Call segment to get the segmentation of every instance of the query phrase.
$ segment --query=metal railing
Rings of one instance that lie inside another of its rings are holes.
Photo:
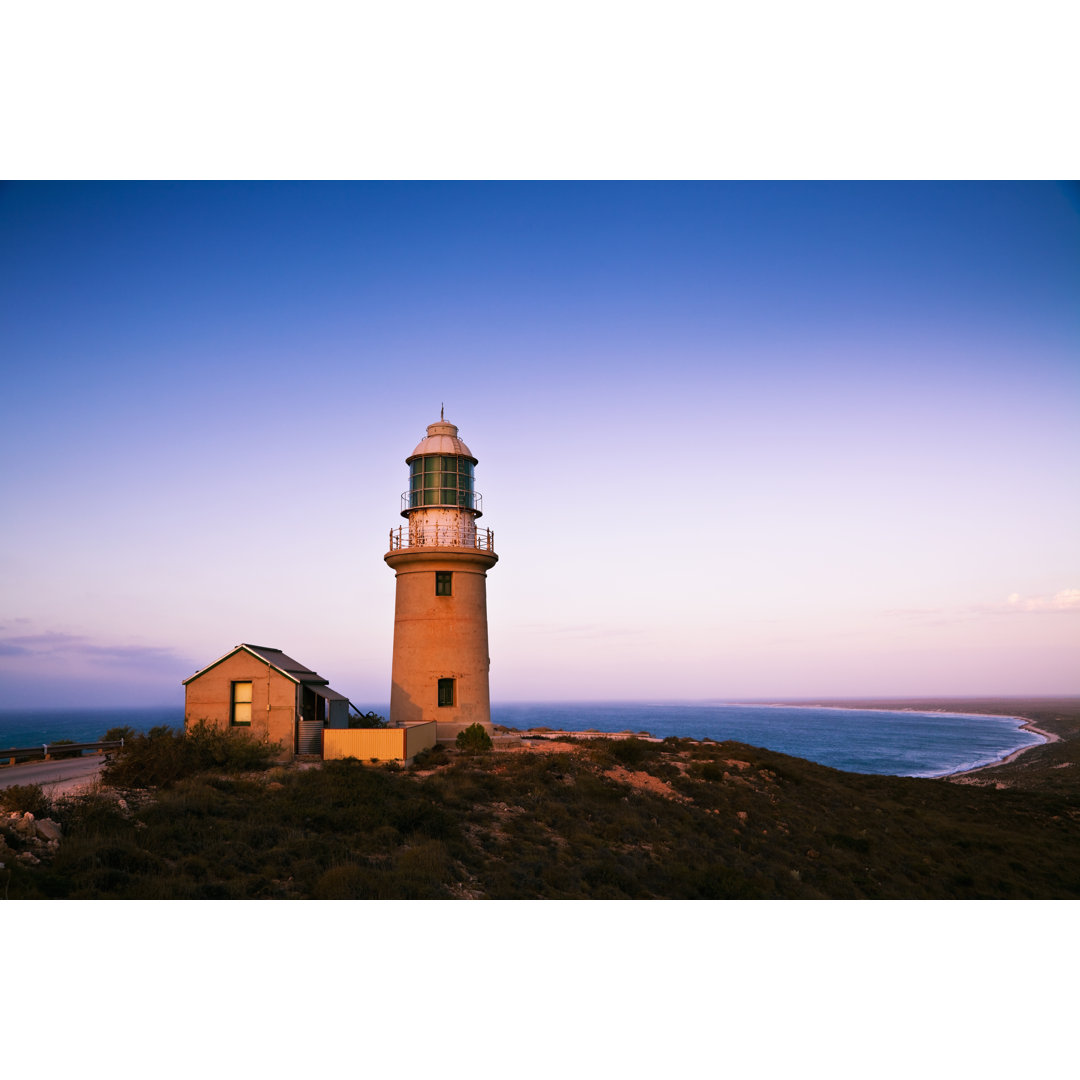
[[[412,530],[405,526],[390,529],[390,551],[428,547],[461,547],[494,553],[494,532],[488,528],[466,527],[466,523],[430,523]]]
[[[99,752],[123,748],[124,740],[117,740],[81,743],[58,742],[51,744],[39,744],[38,746],[0,749],[0,763],[7,761],[12,765],[18,761],[47,760],[70,756],[82,756],[84,751],[91,750]]]
[[[401,497],[401,509],[403,513],[412,509],[445,508],[464,509],[476,511],[479,517],[482,512],[482,494],[477,491],[456,493],[458,502],[428,502],[424,500],[424,491],[419,489],[402,492]]]

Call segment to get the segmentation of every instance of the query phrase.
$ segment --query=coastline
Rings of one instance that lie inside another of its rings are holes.
[[[954,708],[932,707],[909,705],[905,708],[888,707],[884,705],[850,704],[840,705],[823,703],[791,702],[755,703],[755,707],[774,708],[801,708],[834,709],[839,711],[908,712],[925,715],[974,716],[1022,721],[1017,728],[1039,736],[1043,741],[1022,746],[993,761],[967,768],[919,777],[924,779],[945,780],[961,777],[1011,763],[1033,748],[1061,741],[1061,736],[1038,726],[1034,720],[1020,715],[981,711],[960,711]],[[539,729],[508,729],[512,734],[536,740],[558,739],[559,737],[624,739],[634,737],[653,742],[663,741],[650,733],[629,731],[609,732],[595,730]]]
[[[1012,763],[1026,752],[1038,746],[1042,746],[1061,741],[1061,737],[1055,733],[1039,727],[1034,721],[1023,717],[1014,717],[1023,721],[1019,730],[1026,730],[1041,737],[1043,742],[1020,747],[1001,758],[992,762],[942,775],[934,779],[949,779],[968,775],[999,766]],[[982,715],[996,715],[994,714],[978,714]]]
[[[966,776],[988,769],[1012,763],[1028,750],[1061,741],[1062,737],[1055,732],[1039,727],[1035,721],[1018,713],[1008,713],[975,709],[960,711],[965,699],[868,699],[846,701],[843,705],[821,702],[789,702],[788,705],[838,709],[858,709],[870,711],[912,712],[927,715],[982,716],[1022,721],[1018,728],[1039,736],[1043,742],[1022,746],[993,761],[980,765],[925,777],[929,779],[943,780]]]

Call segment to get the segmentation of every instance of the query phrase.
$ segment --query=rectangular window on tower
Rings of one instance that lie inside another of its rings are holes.
[[[232,682],[231,713],[231,721],[232,725],[250,726],[252,710],[252,681]]]
[[[440,596],[452,596],[452,572],[435,572],[435,595]]]
[[[442,678],[438,680],[438,703],[439,707],[453,706],[455,704],[454,699],[454,686],[455,680],[452,678]]]

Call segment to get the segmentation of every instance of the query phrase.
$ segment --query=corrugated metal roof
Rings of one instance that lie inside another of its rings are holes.
[[[304,686],[309,688],[317,695],[331,701],[344,701],[349,702],[348,698],[332,689],[327,685],[315,685],[305,682]]]
[[[254,653],[283,672],[293,675],[300,681],[307,682],[315,681],[328,682],[314,671],[285,654],[280,650],[273,648],[245,643],[241,646]],[[305,678],[309,675],[313,678]]]
[[[270,647],[242,643],[184,681],[181,685],[185,685],[241,650],[246,650],[294,681],[308,687],[318,694],[330,700],[341,700],[348,701],[349,699],[330,688],[326,679],[313,670],[300,663],[280,650]]]

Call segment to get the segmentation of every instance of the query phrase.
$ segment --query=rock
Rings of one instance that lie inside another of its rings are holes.
[[[17,861],[21,861],[30,865],[38,865],[42,861],[29,851],[20,852],[16,857]]]
[[[37,836],[47,841],[59,841],[61,834],[61,826],[56,822],[51,819],[46,818],[35,822]]]

